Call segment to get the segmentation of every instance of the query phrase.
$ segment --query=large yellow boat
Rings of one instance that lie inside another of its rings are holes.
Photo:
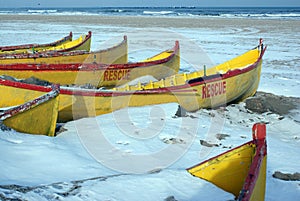
[[[91,41],[91,37],[92,33],[90,32],[86,35],[81,35],[78,39],[74,40],[72,40],[73,35],[71,31],[70,34],[67,36],[61,39],[51,43],[43,44],[27,44],[11,46],[0,46],[0,53],[3,57],[7,56],[9,57],[13,55],[11,54],[27,54],[40,52],[51,51],[65,52],[70,51],[81,50],[90,51]]]
[[[235,195],[236,199],[240,201],[264,201],[265,196],[266,180],[267,153],[266,134],[266,128],[265,124],[257,123],[252,127],[253,136],[253,140],[219,155],[209,159],[186,170],[194,176],[195,176],[208,181],[214,184],[222,189]]]
[[[59,100],[59,86],[54,86],[52,91],[34,99],[16,106],[2,110],[0,110],[0,121],[5,125],[17,131],[30,134],[35,134],[53,136],[55,135],[56,124],[57,120]]]
[[[33,76],[36,78],[63,85],[68,85],[73,84],[80,85],[89,84],[98,87],[112,87],[121,85],[142,76],[150,75],[158,79],[160,79],[177,73],[180,67],[179,48],[179,42],[175,41],[175,46],[171,49],[166,50],[152,57],[140,62],[130,63],[110,64],[112,65],[100,64],[83,64],[79,63],[69,64],[49,64],[41,65],[43,64],[34,65],[22,64],[0,65],[0,75],[8,75],[20,79],[28,78]],[[123,56],[121,60],[126,60]]]
[[[40,65],[49,64],[58,64],[91,63],[100,63],[104,64],[121,63],[127,63],[127,50],[128,52],[127,38],[125,35],[122,42],[112,47],[103,50],[95,51],[78,50],[65,52],[55,51],[46,51],[33,53],[15,54],[0,54],[0,65],[15,64],[13,65],[22,64],[42,64]],[[91,38],[91,31],[85,38],[84,41],[86,41],[85,45],[90,46]]]
[[[96,116],[107,113],[126,107],[142,106],[149,105],[176,102],[189,111],[195,111],[201,108],[211,108],[235,102],[239,102],[246,98],[255,94],[259,84],[262,62],[262,58],[266,49],[262,44],[257,47],[237,57],[222,64],[213,67],[207,70],[203,70],[191,73],[177,74],[158,81],[145,84],[128,85],[108,90],[102,89],[88,89],[61,87],[59,113],[59,121],[67,121],[84,117]],[[0,107],[10,106],[10,104],[16,104],[25,99],[44,92],[49,91],[49,87],[39,86],[9,81],[4,79],[0,79],[0,92],[6,99],[0,99]],[[12,97],[12,94],[18,94],[18,98]]]
[[[235,58],[210,68],[190,73],[177,74],[158,81],[145,84],[138,83],[137,85],[114,88],[114,94],[131,93],[128,103],[129,106],[140,106],[144,105],[165,103],[172,102],[177,102],[185,109],[191,112],[196,111],[201,108],[212,108],[234,102],[239,102],[255,94],[259,84],[262,64],[262,58],[266,49],[261,42],[258,46]]]

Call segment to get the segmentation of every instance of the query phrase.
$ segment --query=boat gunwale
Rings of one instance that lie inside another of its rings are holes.
[[[252,140],[245,143],[218,155],[210,158],[193,166],[186,169],[191,174],[195,177],[194,173],[190,172],[190,170],[198,167],[199,166],[214,160],[236,150],[248,145],[251,146],[255,145],[255,152],[252,156],[252,160],[248,171],[239,194],[237,198],[238,201],[249,201],[251,197],[257,181],[258,177],[259,177],[260,169],[262,166],[262,162],[264,158],[267,154],[267,146],[266,142],[265,125],[264,123],[255,123],[252,129],[252,133],[255,129],[259,127],[264,127],[263,136],[262,138],[253,136]]]
[[[255,145],[255,144],[252,139],[251,141],[249,141],[243,144],[233,148],[233,149],[228,150],[208,159],[201,162],[186,169],[188,171],[194,168],[196,168],[196,167],[206,163],[210,161],[212,161],[222,156],[229,154],[229,153],[241,148],[245,146],[248,146]]]
[[[104,51],[106,51],[106,49],[93,52],[92,52],[85,50],[73,50],[82,45],[92,38],[92,33],[90,30],[86,36],[85,34],[85,39],[80,43],[76,45],[66,49],[60,50],[49,50],[33,53],[22,53],[8,54],[10,53],[4,54],[0,54],[0,58],[1,60],[12,59],[29,59],[46,58],[50,57],[69,56],[83,55],[85,54],[96,53]],[[10,64],[3,64],[4,66],[7,65],[12,65]],[[122,44],[123,40],[122,42],[119,44]]]
[[[196,81],[192,83],[188,84],[191,86],[195,86],[203,84],[217,81],[230,78],[238,75],[243,74],[252,70],[256,68],[261,60],[266,50],[267,46],[265,46],[257,60],[251,64],[246,67],[242,68],[238,68],[233,70],[229,70],[224,73],[220,73],[207,76],[197,77],[199,78],[194,78],[190,80],[187,80],[187,84],[188,83],[192,80],[197,80],[195,79],[204,78],[200,81]],[[206,77],[209,78],[211,76],[214,78],[210,79],[206,79]]]
[[[168,88],[164,88],[142,91],[144,90],[136,91],[126,91],[122,92],[110,90],[94,89],[96,90],[90,89],[79,88],[73,87],[67,87],[61,86],[60,89],[60,94],[63,95],[72,95],[93,96],[102,97],[120,96],[124,96],[132,94],[147,94],[168,93],[196,93],[196,90],[192,89],[180,90],[171,90]],[[32,90],[42,92],[47,92],[51,91],[51,89],[50,85],[48,86],[37,85],[35,84],[30,84],[22,82],[3,79],[4,78],[0,78],[0,86],[5,86],[19,88],[27,90]]]
[[[84,40],[76,45],[68,48],[56,50],[54,51],[61,52],[66,52],[71,51],[81,46],[87,42],[89,40],[91,40],[92,34],[91,30],[90,32],[89,30],[87,35],[86,33]]]
[[[247,67],[242,69],[238,69],[230,70],[223,74],[220,74],[220,77],[215,78],[208,80],[203,79],[203,81],[192,83],[194,84],[188,84],[188,80],[185,84],[167,87],[158,88],[150,89],[144,89],[133,91],[126,91],[100,90],[94,89],[96,90],[89,90],[71,89],[61,88],[61,94],[75,95],[75,94],[79,95],[88,96],[124,96],[130,94],[141,95],[157,93],[164,93],[168,92],[172,93],[181,92],[186,92],[182,90],[184,89],[188,89],[192,87],[208,83],[226,79],[239,75],[257,68],[259,62],[260,62],[267,47],[265,46],[257,60],[257,61]],[[14,81],[12,81],[0,78],[0,84],[21,88],[32,90],[36,90],[45,92],[50,90],[49,86],[42,86],[38,85],[30,84]],[[197,92],[192,89],[187,91],[188,92]],[[196,79],[198,78],[193,78]]]
[[[10,46],[0,46],[0,51],[12,51],[20,49],[28,49],[38,47],[45,47],[49,46],[52,47],[69,40],[72,40],[73,35],[71,31],[69,34],[61,39],[58,40],[50,43],[40,44],[33,43],[31,44],[16,45]]]
[[[262,58],[267,47],[268,46],[265,46],[257,60],[253,63],[246,67],[241,69],[238,69],[230,70],[222,74],[213,74],[212,76],[214,75],[218,75],[220,76],[216,76],[211,79],[204,79],[206,78],[204,76],[196,78],[190,79],[192,80],[200,78],[204,78],[201,81],[190,84],[189,83],[190,80],[187,80],[185,84],[172,86],[166,87],[157,88],[151,89],[144,89],[136,91],[137,92],[141,91],[145,93],[143,94],[147,94],[148,91],[152,91],[152,90],[156,91],[163,90],[166,88],[168,88],[168,90],[173,91],[179,90],[181,89],[193,87],[209,83],[222,80],[228,79],[232,77],[240,75],[250,71],[258,67],[258,65]],[[210,76],[206,76],[209,78]]]
[[[256,151],[254,155],[246,178],[238,198],[238,201],[246,201],[250,200],[251,197],[257,181],[264,158],[267,154],[267,152],[266,135],[264,138],[260,139],[253,139],[253,141],[256,146]]]
[[[49,92],[32,100],[19,105],[13,106],[13,107],[3,111],[4,112],[0,114],[0,121],[4,121],[4,120],[14,116],[20,113],[22,113],[29,110],[29,109],[34,108],[39,105],[43,104],[43,103],[48,101],[58,96],[60,92],[60,86],[56,84],[53,84],[51,87]]]
[[[154,57],[167,51],[171,51],[173,52],[169,56],[164,58],[151,61],[136,62],[132,63],[118,64],[92,64],[94,63],[88,64],[75,63],[67,64],[18,64],[20,63],[14,64],[6,64],[0,65],[0,70],[7,70],[26,71],[30,70],[31,71],[64,71],[62,72],[71,71],[84,71],[107,70],[114,70],[129,69],[133,69],[137,67],[141,68],[145,68],[150,66],[162,64],[166,63],[172,60],[179,52],[179,42],[175,40],[175,44],[173,48],[169,49],[166,50],[152,57]],[[116,48],[117,46],[109,48]],[[126,37],[125,35],[124,38]]]

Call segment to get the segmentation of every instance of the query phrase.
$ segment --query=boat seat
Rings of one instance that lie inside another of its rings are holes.
[[[204,81],[217,78],[221,78],[222,80],[223,75],[218,73],[216,74],[211,75],[207,76],[204,76],[192,79],[187,81],[187,84],[191,84],[201,82],[206,82]]]

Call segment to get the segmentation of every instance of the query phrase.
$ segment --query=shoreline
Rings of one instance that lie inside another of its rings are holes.
[[[300,26],[300,21],[296,20],[274,19],[263,19],[231,18],[221,18],[203,17],[199,18],[185,17],[174,17],[152,16],[109,16],[87,15],[1,15],[0,22],[11,21],[41,22],[70,23],[88,24],[93,25],[97,24],[106,25],[117,25],[133,27],[162,27],[185,28],[209,28],[211,27],[220,28],[228,26],[237,26],[241,27],[258,26],[281,26],[283,27]]]

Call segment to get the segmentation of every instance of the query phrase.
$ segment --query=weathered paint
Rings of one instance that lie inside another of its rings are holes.
[[[55,87],[52,91],[37,98],[24,103],[24,102],[20,105],[14,107],[3,111],[0,115],[0,119],[5,125],[14,129],[17,131],[30,134],[37,134],[50,136],[54,136],[58,114],[59,98],[58,93],[59,95],[59,88]],[[14,95],[17,96],[17,94]]]

